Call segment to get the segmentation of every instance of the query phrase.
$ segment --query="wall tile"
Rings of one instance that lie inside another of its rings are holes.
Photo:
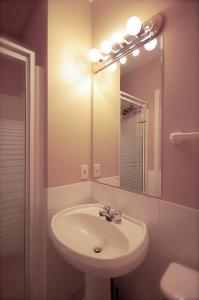
[[[133,204],[133,210],[132,214],[137,218],[146,222],[147,223],[152,224],[158,226],[159,218],[159,199],[145,196],[143,195],[139,195],[139,198],[135,193],[132,198]]]
[[[180,236],[170,231],[164,230],[165,229],[160,229],[160,243],[159,248],[160,250],[159,255],[162,257],[171,261],[181,263],[186,265],[189,266],[191,265],[191,244],[192,240],[190,235],[182,235]]]
[[[177,235],[183,236],[190,235],[191,231],[191,209],[181,206],[166,202],[162,201],[160,201],[160,228],[174,233]]]
[[[191,229],[192,244],[191,248],[192,252],[192,264],[193,268],[198,269],[199,269],[199,211],[195,210],[192,210],[192,214]]]
[[[48,212],[50,216],[58,211],[58,210],[66,208],[72,206],[86,203],[90,203],[91,199],[91,183],[92,182],[89,181],[85,182],[74,184],[57,187],[53,188],[49,188],[47,193],[48,201]]]
[[[160,234],[159,227],[154,225],[148,224],[148,228],[150,240],[150,245],[149,243],[150,251],[151,251],[157,254],[158,256],[160,252]]]
[[[149,252],[148,256],[139,268],[130,273],[123,277],[119,281],[119,300],[130,300],[134,299],[139,300],[160,300],[161,295],[160,288],[160,279],[168,264],[163,261],[159,256],[151,252]]]

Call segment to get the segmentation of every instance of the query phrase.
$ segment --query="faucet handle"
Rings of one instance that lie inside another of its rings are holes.
[[[121,224],[121,218],[122,212],[120,210],[116,210],[114,213],[114,222],[119,224],[120,222]]]
[[[111,210],[111,207],[107,205],[106,204],[103,208],[108,214]]]

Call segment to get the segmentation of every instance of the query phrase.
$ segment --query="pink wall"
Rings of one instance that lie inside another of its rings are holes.
[[[37,1],[33,0],[25,0],[17,1],[13,0],[11,1],[1,1],[0,9],[2,9],[0,19],[0,34],[4,37],[29,49],[35,52],[36,58],[36,65],[44,66],[45,62],[47,58],[47,10],[48,0],[41,0]]]
[[[162,83],[161,77],[162,69],[160,61],[160,58],[151,61],[121,76],[121,90],[125,92],[129,93],[137,97],[139,97],[150,103],[154,100],[154,90],[160,88],[161,88],[161,81]]]
[[[119,174],[119,149],[120,113],[120,72],[118,67],[116,72],[111,72],[107,69],[104,70],[93,76],[93,164],[100,164],[100,178],[116,176],[120,175]]]
[[[91,152],[91,67],[88,58],[88,54],[91,44],[90,9],[90,3],[86,0],[80,0],[76,3],[69,0],[49,0],[48,3],[48,186],[51,187],[64,185],[79,182],[81,181],[80,174],[80,165],[85,164],[90,166]]]
[[[43,88],[42,86],[43,92],[42,97],[40,97],[40,101],[42,101],[41,106],[43,109],[42,113],[43,117],[44,126],[43,131],[40,132],[43,137],[43,143],[44,149],[42,150],[46,153],[47,151],[47,91],[47,33],[48,11],[47,13],[48,5],[48,0],[40,0],[38,1],[34,1],[30,11],[19,37],[21,43],[27,48],[35,52],[35,56],[36,66],[41,66],[43,74],[43,82],[42,80]],[[44,164],[45,174],[45,185],[47,185],[47,168],[46,155],[43,164]],[[38,92],[38,90],[35,91]]]
[[[195,141],[187,142],[180,146],[169,144],[168,134],[174,131],[199,131],[199,87],[198,83],[199,73],[199,57],[198,53],[199,45],[199,1],[189,1],[175,7],[174,9],[170,8],[167,13],[167,25],[165,31],[165,58],[163,114],[163,198],[168,201],[199,209],[199,186],[198,182],[199,174],[199,142]],[[189,42],[185,44],[184,35],[185,31],[189,33]]]
[[[41,0],[37,1],[34,1],[34,5],[32,7],[30,14],[27,19],[27,20],[24,25],[22,32],[20,34],[20,38],[21,42],[25,44],[25,48],[26,47],[34,51],[35,51],[36,59],[36,65],[43,66],[45,66],[47,58],[47,4],[47,0]]]
[[[151,16],[160,12],[165,15],[164,38],[164,79],[163,102],[163,142],[162,161],[163,165],[162,170],[162,196],[164,200],[199,209],[199,186],[198,182],[199,174],[199,141],[193,141],[187,142],[182,145],[172,145],[169,141],[169,133],[176,131],[199,131],[199,87],[198,83],[199,73],[199,57],[198,53],[199,43],[199,1],[154,1],[136,1],[126,0],[122,1],[110,0],[109,1],[95,0],[92,5],[92,14],[93,46],[98,48],[102,40],[107,39],[117,30],[123,30],[127,19],[132,15],[139,15],[143,21]]]
[[[25,113],[25,65],[23,62],[4,57],[0,57],[0,118],[7,119],[11,120],[24,121]]]
[[[25,85],[24,80],[25,82],[25,65],[22,61],[12,60],[14,59],[2,56],[0,58],[0,93],[7,94],[15,96],[17,96],[23,92],[24,92]]]

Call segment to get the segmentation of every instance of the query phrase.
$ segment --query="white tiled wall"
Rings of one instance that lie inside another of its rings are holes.
[[[84,182],[68,185],[50,188],[49,188],[47,192],[48,206],[48,214],[50,217],[54,214],[59,210],[72,206],[81,204],[88,203],[91,201],[91,182],[89,181],[85,181],[87,182]]]
[[[150,233],[150,250],[148,256],[143,264],[135,271],[119,279],[119,295],[121,300],[159,300],[160,296],[159,285],[161,277],[171,261],[179,262],[195,269],[199,269],[199,211],[177,205],[155,198],[149,197],[145,195],[137,194],[94,182],[85,182],[68,186],[53,188],[48,190],[48,205],[49,215],[54,214],[57,210],[74,205],[93,202],[99,202],[103,204],[108,204],[114,208],[119,209],[124,213],[146,222]]]

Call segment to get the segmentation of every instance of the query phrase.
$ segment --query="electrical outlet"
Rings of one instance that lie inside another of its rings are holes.
[[[81,179],[88,179],[88,165],[81,165]]]
[[[94,164],[93,167],[93,176],[96,178],[100,176],[100,164]]]

